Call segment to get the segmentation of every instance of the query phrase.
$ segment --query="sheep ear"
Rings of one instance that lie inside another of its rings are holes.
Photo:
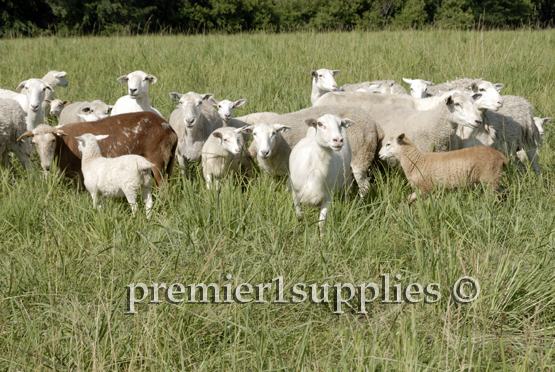
[[[217,138],[221,138],[220,139],[222,138],[222,134],[219,132],[213,132],[212,135]]]
[[[310,74],[312,77],[317,77],[318,75],[317,71],[316,70],[312,70],[311,69]]]
[[[76,136],[75,138],[84,148],[85,144],[85,140],[80,136]]]
[[[157,82],[157,78],[155,76],[151,75],[146,75],[148,76],[145,76],[144,80],[148,81],[151,84],[155,84]]]
[[[213,94],[209,93],[201,95],[202,96],[202,100],[205,101],[207,101],[211,99],[212,97],[213,99]]]
[[[109,105],[108,108],[108,113],[112,113],[111,112],[114,106],[113,105]]]
[[[342,118],[341,125],[345,128],[347,128],[355,124],[355,121],[352,120],[348,118],[344,118],[343,120]]]
[[[402,133],[397,137],[397,142],[400,142],[405,139],[405,135],[406,134]]]
[[[543,123],[544,124],[548,123],[552,121],[552,118],[551,117],[547,117],[542,119]]]
[[[453,105],[454,103],[454,99],[453,101],[452,95],[451,95],[447,97],[445,101],[446,103],[446,105]]]
[[[52,101],[47,99],[46,99],[43,101],[49,104],[51,104]]]
[[[412,84],[413,80],[411,79],[406,78],[402,78],[403,81],[410,85]]]
[[[475,94],[471,97],[475,100],[473,101],[476,101],[482,97],[482,94],[476,93],[478,94]]]
[[[429,81],[425,81],[426,85],[430,86],[434,86],[435,84],[434,83]]]
[[[475,92],[478,91],[478,85],[476,83],[472,83],[471,87],[470,88],[471,90]]]
[[[123,84],[128,82],[129,79],[127,75],[123,75],[125,76],[121,76],[118,78],[117,79],[118,82]]]
[[[53,133],[61,137],[63,136],[67,136],[67,135],[63,130],[58,128],[54,128],[53,131]]]
[[[216,99],[212,97],[213,98],[210,98],[209,102],[213,105],[218,106],[220,102],[216,100]]]
[[[251,131],[255,128],[254,127],[253,125],[246,125],[240,128],[237,128],[236,131],[237,133],[246,132],[253,132]]]
[[[20,136],[17,140],[19,142],[20,142],[29,137],[33,137],[34,135],[33,131],[31,130],[29,131],[27,131]]]
[[[62,106],[63,104],[64,106],[70,104],[70,101],[66,100],[62,102]]]
[[[274,124],[273,127],[276,131],[277,132],[283,132],[291,129],[291,127],[279,124]]]
[[[85,113],[87,113],[91,112],[91,110],[89,106],[86,106],[82,108],[81,111]]]
[[[504,84],[498,83],[497,83],[493,85],[495,86],[495,87],[498,92],[504,87]]]
[[[53,87],[49,84],[47,83],[45,83],[46,89],[49,89],[50,91],[54,91]]]
[[[332,75],[334,76],[340,73],[342,71],[340,70],[332,70]]]
[[[246,103],[246,99],[241,99],[234,102],[234,107],[239,107]]]
[[[102,140],[109,137],[109,135],[95,135],[95,137],[97,141]]]
[[[64,71],[60,71],[62,72],[58,72],[56,75],[56,77],[62,77],[66,75],[66,72]]]
[[[170,94],[169,92],[169,95],[172,99],[177,100],[179,101],[180,99],[183,95],[184,94],[180,94],[175,92],[171,92]]]
[[[306,119],[305,122],[308,126],[315,127],[316,127],[317,123],[317,119],[313,118],[308,118],[310,119]]]
[[[27,82],[27,80],[22,82],[21,82],[16,89],[18,91],[23,90],[21,89],[25,88],[25,86]]]

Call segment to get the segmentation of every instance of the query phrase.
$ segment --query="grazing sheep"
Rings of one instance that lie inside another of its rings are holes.
[[[369,105],[365,108],[382,129],[386,138],[405,133],[411,138],[420,151],[427,152],[444,152],[459,149],[460,145],[456,135],[456,129],[460,126],[466,126],[477,129],[482,123],[482,118],[475,106],[473,98],[466,94],[454,92],[444,99],[443,103],[438,109],[427,111],[420,111],[407,107],[392,105]]]
[[[59,99],[55,99],[53,100],[45,100],[50,106],[50,110],[49,115],[57,117],[59,119],[61,113],[64,109],[66,106],[70,104],[71,103],[67,100],[63,101]]]
[[[278,150],[273,149],[268,159],[264,159],[264,167],[268,167],[271,171],[265,170],[272,175],[279,172],[277,166],[282,166],[284,162],[288,166],[290,151],[299,141],[307,135],[306,119],[320,117],[326,114],[331,114],[343,118],[349,118],[358,124],[348,129],[352,154],[351,169],[359,188],[359,194],[364,197],[370,186],[367,177],[368,170],[376,155],[376,150],[378,143],[383,137],[383,132],[369,114],[362,109],[350,106],[324,106],[320,107],[312,107],[288,114],[276,116],[270,120],[268,124],[278,124],[292,128],[281,134],[287,146],[280,146]],[[250,155],[257,153],[256,144],[254,140],[249,150]],[[282,156],[285,161],[280,161]]]
[[[291,153],[289,160],[290,178],[289,182],[297,215],[300,221],[303,217],[301,204],[307,204],[311,206],[320,208],[319,224],[322,229],[325,223],[328,208],[331,202],[332,194],[342,189],[345,185],[350,173],[350,163],[352,154],[346,133],[342,128],[347,128],[356,123],[350,119],[327,114],[316,119],[310,118],[305,121],[308,126],[315,129],[315,133],[310,133],[296,144]]]
[[[193,92],[182,94],[171,92],[170,97],[180,102],[176,109],[170,114],[169,123],[177,134],[179,139],[177,151],[177,158],[182,172],[186,177],[188,174],[188,162],[193,161],[197,162],[201,160],[201,153],[203,145],[213,131],[219,128],[223,127],[223,121],[209,101],[213,94],[200,94]]]
[[[410,85],[410,95],[415,98],[419,99],[428,97],[427,90],[428,86],[432,86],[435,84],[434,83],[420,79],[413,79],[403,78],[403,81]]]
[[[91,193],[93,201],[93,208],[97,208],[97,201],[99,194],[101,198],[110,197],[125,197],[131,205],[133,217],[137,209],[137,196],[140,189],[145,203],[147,220],[151,215],[152,200],[151,169],[155,165],[139,155],[124,155],[114,158],[103,157],[97,141],[108,137],[108,135],[95,135],[88,133],[75,137],[79,144],[78,149],[82,154],[82,170],[85,188]],[[98,209],[102,202],[98,199]]]
[[[0,89],[0,98],[15,99],[21,106],[26,114],[26,119],[27,130],[32,130],[38,125],[44,122],[44,116],[41,107],[46,95],[46,91],[52,91],[53,89],[49,84],[40,79],[30,79],[20,83],[16,90],[21,90],[25,88],[25,94],[18,93],[8,90]]]
[[[424,153],[407,138],[404,133],[395,136],[391,136],[383,145],[379,153],[380,159],[385,160],[392,157],[396,158],[400,162],[407,179],[413,188],[417,188],[425,196],[437,185],[450,189],[466,186],[474,186],[481,183],[489,185],[495,190],[500,191],[499,181],[503,174],[503,166],[509,165],[506,157],[497,150],[484,146],[479,146],[443,153]],[[407,199],[409,205],[416,199],[416,193],[412,193]]]
[[[229,126],[230,121],[232,117],[234,109],[241,106],[246,103],[246,99],[241,99],[234,102],[228,100],[218,101],[212,97],[210,100],[211,104],[218,107],[218,113],[223,121],[223,126],[225,127]]]
[[[177,135],[165,120],[152,112],[140,112],[109,117],[93,123],[71,123],[58,128],[42,124],[33,130],[25,132],[18,140],[31,137],[39,155],[43,171],[47,173],[56,161],[59,168],[58,172],[63,172],[65,176],[74,180],[75,186],[82,185],[81,156],[78,150],[78,144],[74,138],[85,133],[110,135],[109,139],[102,141],[99,145],[104,156],[109,157],[115,157],[128,154],[134,154],[143,156],[150,162],[155,164],[152,170],[158,186],[162,186],[172,175],[177,143]]]
[[[544,134],[543,125],[544,125],[552,121],[552,119],[553,118],[549,117],[544,118],[534,117],[534,122],[538,130],[540,135],[543,136]]]
[[[12,170],[12,165],[9,152],[13,152],[27,169],[33,169],[29,159],[32,153],[32,145],[27,141],[18,142],[17,140],[26,130],[25,113],[17,101],[10,99],[0,99],[0,160],[3,166]]]
[[[248,158],[241,133],[242,132],[250,129],[250,126],[239,128],[223,127],[215,130],[206,140],[202,148],[202,161],[203,175],[206,181],[207,188],[210,190],[214,181],[216,190],[219,189],[219,180],[225,177],[231,171],[239,171],[241,169],[249,173],[251,168],[251,164]]]
[[[361,89],[366,92],[373,93],[389,94],[406,95],[407,93],[403,87],[393,80],[377,80],[379,81],[374,81],[343,85],[340,90],[347,92],[356,91]]]
[[[498,111],[503,106],[504,102],[503,98],[500,96],[499,91],[505,86],[499,83],[495,84],[481,79],[470,79],[466,78],[464,79],[458,79],[451,82],[444,83],[428,87],[427,92],[430,95],[438,95],[447,91],[458,90],[482,94],[482,97],[478,100],[476,100],[476,105],[479,109],[483,110]]]
[[[125,113],[150,111],[155,113],[162,117],[161,113],[156,109],[151,106],[149,95],[149,85],[157,83],[157,78],[154,76],[141,71],[135,71],[129,74],[120,77],[116,80],[122,84],[127,83],[128,85],[128,92],[129,94],[118,99],[113,107],[111,115],[113,116]]]
[[[82,102],[76,102],[69,105],[63,109],[59,117],[58,126],[62,126],[71,123],[83,122],[87,121],[78,115],[83,114],[96,114],[98,117],[103,118],[109,116],[110,113],[113,107],[99,100],[95,100],[91,102],[84,101]]]
[[[284,139],[280,133],[291,129],[291,127],[279,124],[270,124],[260,123],[251,127],[253,138],[252,146],[249,149],[249,154],[252,158],[256,157],[259,165],[265,173],[273,177],[284,176],[288,174],[289,155],[291,151],[291,147]]]
[[[313,77],[312,86],[311,102],[314,106],[314,104],[319,98],[329,92],[333,92],[338,90],[338,86],[334,78],[334,76],[340,73],[340,70],[318,69],[320,70],[311,70],[309,74]]]

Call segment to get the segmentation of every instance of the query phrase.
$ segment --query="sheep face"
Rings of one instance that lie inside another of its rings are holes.
[[[135,71],[127,75],[119,77],[117,81],[121,83],[128,83],[128,94],[130,98],[135,99],[140,98],[144,98],[148,97],[148,90],[149,84],[153,84],[157,82],[157,78],[142,71]]]
[[[354,124],[354,121],[347,118],[343,119],[331,114],[327,114],[317,119],[311,118],[306,120],[307,125],[316,129],[316,134],[315,134],[318,145],[324,148],[329,148],[334,151],[340,151],[344,143],[344,139],[341,131],[341,127],[346,128]]]
[[[403,78],[403,81],[410,85],[410,92],[411,96],[418,99],[427,97],[427,87],[430,86],[435,85],[431,82],[420,79],[411,79]]]
[[[86,133],[80,136],[76,136],[75,138],[78,142],[78,150],[82,153],[91,149],[97,150],[99,153],[100,151],[97,141],[107,138],[110,135],[95,135],[88,133]]]
[[[220,144],[226,152],[232,155],[239,155],[244,146],[244,140],[241,134],[243,132],[250,130],[251,126],[245,126],[241,128],[221,128],[213,132],[212,135],[220,140]]]
[[[401,153],[401,148],[403,141],[405,137],[404,133],[398,136],[393,136],[383,143],[381,148],[378,154],[380,159],[385,161],[391,158],[400,159]]]
[[[65,77],[66,73],[65,71],[51,71],[56,81],[56,86],[67,87],[68,83]]]
[[[544,118],[534,117],[534,122],[538,130],[540,135],[543,136],[544,134],[543,125],[547,124],[548,122],[552,121],[552,118],[548,117]]]
[[[45,98],[46,91],[48,90],[53,91],[52,86],[41,79],[30,79],[20,83],[16,89],[19,90],[26,89],[26,92],[25,92],[29,106],[33,112],[37,112],[41,107],[41,105]]]
[[[41,162],[41,166],[46,174],[50,170],[56,147],[56,136],[66,136],[62,129],[54,128],[44,124],[40,124],[33,130],[25,132],[22,136],[17,139],[21,141],[29,137],[33,138],[31,142],[36,148]]]
[[[278,124],[268,124],[263,123],[256,125],[252,131],[253,137],[253,143],[257,150],[257,156],[263,159],[266,159],[270,157],[274,148],[276,144],[276,139],[277,133],[289,130],[291,127]]]
[[[113,105],[108,105],[103,102],[99,100],[95,100],[91,102],[91,104],[86,107],[83,108],[82,111],[85,114],[89,113],[93,113],[97,114],[100,118],[103,118],[109,116],[111,111],[113,107]]]
[[[224,122],[229,122],[232,117],[234,108],[239,107],[246,103],[246,99],[241,99],[234,102],[228,100],[218,101],[214,98],[210,98],[210,103],[218,108],[218,113]]]
[[[500,95],[499,92],[503,85],[504,84],[495,84],[495,85],[488,81],[481,81],[480,83],[476,83],[472,84],[471,89],[474,93],[483,95],[475,102],[476,106],[479,110],[483,110],[498,111],[503,105],[503,99]]]
[[[179,100],[179,106],[182,111],[183,116],[184,124],[187,128],[192,128],[199,122],[200,116],[202,112],[202,106],[204,101],[209,101],[213,96],[213,94],[199,94],[194,92],[190,92],[185,94],[174,93],[170,93],[170,97],[176,100]]]
[[[310,74],[313,78],[313,84],[321,91],[327,92],[331,91],[335,91],[339,88],[334,78],[334,76],[340,73],[340,70],[318,69],[320,70],[311,70]]]
[[[480,98],[478,93],[471,97],[465,94],[455,92],[447,96],[445,102],[451,114],[451,121],[461,126],[465,126],[473,128],[478,128],[482,123],[482,119],[480,113],[476,107],[474,101]]]
[[[49,105],[50,103],[50,110],[49,115],[59,117],[62,111],[70,102],[66,100],[64,101],[59,100],[61,99],[55,99],[51,101],[49,100],[45,100]]]

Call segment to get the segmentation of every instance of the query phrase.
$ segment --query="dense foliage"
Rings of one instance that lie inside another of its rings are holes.
[[[309,29],[345,29],[419,28],[433,26],[444,28],[468,28],[478,24],[488,27],[515,27],[526,24],[542,27],[552,25],[555,11],[555,0],[149,0],[83,0],[31,0],[27,1],[1,0],[0,5],[0,35],[34,35],[47,33],[70,34],[111,34],[119,32],[141,33],[151,31],[177,31],[193,33],[215,30],[231,33],[252,30],[270,30],[275,31]]]

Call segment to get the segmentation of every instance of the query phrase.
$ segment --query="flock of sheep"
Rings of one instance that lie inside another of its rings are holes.
[[[552,118],[535,118],[530,103],[520,96],[500,96],[502,85],[479,79],[461,79],[437,85],[420,79],[403,79],[410,87],[410,94],[392,79],[345,85],[339,88],[334,78],[340,70],[312,70],[312,107],[282,115],[272,112],[261,112],[233,118],[233,110],[245,103],[246,99],[217,101],[212,94],[170,93],[170,97],[180,102],[167,121],[149,102],[149,85],[157,82],[156,77],[139,70],[116,80],[128,84],[128,93],[111,106],[100,101],[71,103],[53,98],[56,87],[67,87],[66,72],[51,71],[42,78],[23,81],[17,88],[21,93],[0,89],[0,155],[3,166],[11,168],[9,152],[13,152],[26,168],[31,168],[32,143],[37,150],[44,172],[48,172],[55,161],[59,171],[74,179],[76,186],[82,185],[92,194],[94,208],[100,208],[103,197],[126,197],[135,213],[139,191],[145,203],[147,218],[152,214],[151,171],[159,187],[171,175],[176,157],[183,175],[187,175],[189,161],[200,162],[208,189],[219,188],[219,181],[231,172],[243,172],[251,176],[254,158],[262,171],[273,177],[287,176],[298,218],[302,218],[301,204],[320,207],[320,223],[323,227],[332,194],[347,191],[354,177],[362,197],[370,187],[367,177],[372,162],[383,161],[392,166],[400,165],[411,185],[425,195],[438,185],[448,188],[486,184],[499,191],[499,182],[509,158],[522,168],[528,161],[536,173],[540,172],[538,156],[544,126]],[[58,126],[44,125],[44,113],[49,109],[51,115],[58,117]],[[417,198],[414,192],[408,199],[409,204]]]

